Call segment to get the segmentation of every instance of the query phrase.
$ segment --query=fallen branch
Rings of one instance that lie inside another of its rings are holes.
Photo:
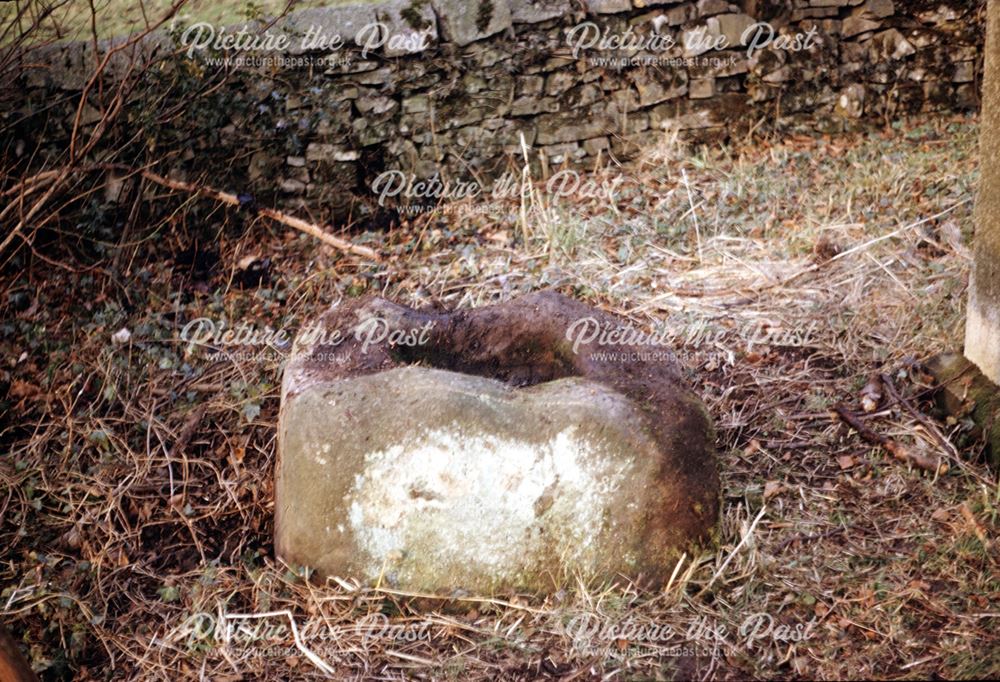
[[[840,405],[834,405],[833,410],[840,419],[857,432],[864,441],[883,448],[897,459],[918,468],[934,473],[945,473],[948,469],[948,465],[936,459],[912,452],[890,438],[877,433],[865,426],[860,417]]]
[[[337,249],[377,261],[381,259],[375,251],[367,247],[355,245],[349,241],[331,235],[316,225],[274,209],[257,207],[254,211],[258,214],[310,235]],[[238,207],[244,204],[237,195],[182,181],[169,179],[148,170],[142,170],[141,175],[152,182],[171,189],[209,197],[223,203]]]
[[[933,437],[948,459],[952,461],[960,470],[988,486],[991,484],[988,478],[964,461],[955,447],[941,432],[932,419],[923,414],[908,400],[898,390],[888,375],[882,374],[881,380],[889,396],[896,404],[900,405]]]

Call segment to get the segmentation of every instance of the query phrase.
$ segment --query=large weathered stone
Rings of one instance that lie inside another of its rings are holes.
[[[597,14],[610,14],[627,11],[631,9],[631,0],[586,0],[587,9],[591,12]]]
[[[535,23],[559,17],[570,12],[572,8],[571,0],[510,0],[509,4],[511,16],[513,23]]]
[[[269,32],[277,34],[282,33],[289,36],[288,51],[292,54],[299,54],[321,48],[324,45],[340,44],[344,46],[356,45],[359,36],[364,36],[365,31],[376,24],[377,19],[372,5],[349,5],[342,6],[311,8],[291,13],[279,20]]]
[[[506,0],[431,0],[443,34],[446,39],[460,46],[466,45],[507,29],[512,24],[510,8]]]
[[[376,15],[379,21],[385,28],[381,48],[386,57],[393,57],[422,52],[436,43],[438,38],[436,18],[432,8],[428,2],[415,2],[411,0],[384,0],[376,6]]]
[[[682,384],[673,356],[663,348],[629,345],[606,347],[594,339],[569,335],[578,319],[607,330],[621,324],[617,319],[558,295],[544,292],[501,305],[453,313],[422,313],[373,298],[334,308],[320,319],[315,338],[300,337],[285,372],[279,428],[279,459],[276,490],[276,551],[283,560],[318,572],[442,594],[459,589],[490,593],[514,590],[545,592],[577,576],[605,582],[623,576],[655,584],[668,578],[680,552],[709,538],[718,513],[718,485],[711,423],[700,401]]]

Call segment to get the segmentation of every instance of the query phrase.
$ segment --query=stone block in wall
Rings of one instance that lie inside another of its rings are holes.
[[[633,70],[600,70],[600,86],[606,92],[611,92],[632,86],[627,76]]]
[[[770,84],[780,84],[785,83],[791,80],[793,76],[790,66],[786,65],[762,76],[762,82]]]
[[[711,77],[705,78],[693,79],[688,82],[688,94],[691,99],[706,99],[714,96],[716,92],[715,87],[715,79]]]
[[[609,93],[608,98],[609,104],[613,106],[615,111],[615,115],[629,114],[638,111],[641,105],[636,90],[632,88],[626,88]]]
[[[880,19],[892,16],[895,12],[893,0],[866,0],[853,10],[851,14],[860,14],[867,17]]]
[[[492,96],[488,93],[483,96],[472,98],[468,98],[461,94],[449,98],[441,102],[435,103],[433,110],[436,129],[440,131],[461,127],[480,122],[488,118],[509,115],[510,107],[507,103],[507,98],[503,88],[498,88],[496,94]]]
[[[695,57],[703,54],[713,49],[712,35],[709,26],[702,25],[686,29],[681,34],[680,43],[685,57]]]
[[[550,57],[540,64],[535,64],[525,69],[526,73],[531,74],[546,73],[560,69],[567,68],[575,64],[576,60],[574,57],[567,55],[559,55]]]
[[[679,0],[632,0],[633,7],[641,9],[648,7],[671,5],[676,4]]]
[[[306,184],[300,180],[292,178],[279,178],[278,187],[280,191],[286,194],[301,194],[305,192],[306,188]]]
[[[585,156],[586,152],[581,148],[577,142],[569,142],[553,145],[543,146],[540,151],[544,153],[547,159],[550,164],[561,164],[568,161],[577,161]]]
[[[790,17],[791,22],[798,22],[810,18],[826,18],[837,17],[839,14],[839,9],[836,7],[809,7],[811,8],[797,9],[792,11]]]
[[[839,19],[823,19],[812,23],[819,33],[828,36],[840,36],[842,33],[842,26],[843,22]],[[808,25],[803,25],[804,30],[808,30]]]
[[[740,13],[731,13],[708,17],[703,25],[690,28],[682,33],[680,43],[683,47],[683,54],[687,57],[695,57],[710,52],[714,52],[728,48],[739,48],[742,44],[742,38],[745,31],[756,22],[754,18],[746,14]]]
[[[627,116],[623,121],[622,133],[625,134],[645,131],[650,128],[650,118],[648,113],[642,112]]]
[[[688,69],[689,78],[726,77],[748,73],[750,66],[745,51],[736,51],[730,50],[714,52],[710,55],[706,55],[692,59]]]
[[[330,94],[330,97],[335,100],[342,100],[357,99],[361,92],[361,91],[357,86],[351,85],[346,85],[338,88]]]
[[[467,72],[461,76],[459,83],[459,87],[461,91],[467,95],[475,95],[490,89],[485,77],[478,72]]]
[[[336,210],[346,206],[351,202],[351,193],[344,190],[348,188],[353,189],[357,186],[357,163],[336,163],[324,169],[322,178],[317,177],[316,181],[308,184],[306,188],[306,197],[310,199],[313,206],[322,205],[324,209],[332,208],[336,214],[340,211]]]
[[[632,8],[631,0],[585,0],[589,12],[597,14],[614,14],[628,11]]]
[[[786,92],[782,98],[782,109],[790,113],[814,111],[818,108],[828,106],[832,109],[838,101],[838,95],[829,85],[824,85],[819,91],[809,90]],[[878,86],[868,86],[868,93],[875,91]]]
[[[364,118],[359,118],[352,121],[352,134],[361,146],[369,146],[388,141],[397,129],[386,121],[370,121]]]
[[[842,23],[842,35],[846,38],[852,37],[866,32],[878,30],[883,25],[880,21],[868,18],[861,15],[853,15],[844,19]]]
[[[524,143],[529,147],[535,144],[537,137],[537,129],[534,121],[527,119],[520,119],[516,120],[505,120],[503,126],[495,132],[497,138],[503,146],[504,152],[514,152],[521,158],[521,141],[523,136]]]
[[[617,135],[611,138],[611,153],[617,158],[628,158],[636,156],[649,149],[650,145],[650,137],[649,133],[641,134]]]
[[[858,119],[863,115],[866,92],[864,85],[856,83],[846,87],[840,92],[835,109],[836,114],[844,117]]]
[[[964,83],[957,87],[955,93],[955,97],[953,105],[961,109],[977,109],[980,105],[980,100],[979,93],[974,84],[970,83]]]
[[[957,83],[964,83],[973,82],[975,79],[975,75],[974,62],[969,61],[955,63],[951,81]]]
[[[952,105],[952,89],[949,84],[939,81],[922,82],[924,99],[925,100],[924,109],[928,111],[933,111],[947,108]]]
[[[704,17],[730,12],[729,2],[726,0],[698,0],[696,7],[697,16]]]
[[[523,23],[535,23],[550,20],[567,14],[573,9],[569,0],[508,0],[512,22],[516,24]]]
[[[694,19],[697,15],[697,11],[695,7],[692,3],[686,3],[676,7],[672,7],[664,13],[668,25],[672,27],[679,26]]]
[[[51,45],[35,50],[29,56],[39,67],[26,69],[29,87],[44,87],[50,84],[63,90],[80,91],[85,87],[91,74],[94,61],[93,51],[89,45],[83,42]]]
[[[515,81],[515,95],[519,97],[535,97],[539,96],[543,93],[545,84],[545,78],[541,76],[530,75],[517,77]]]
[[[465,46],[509,28],[512,24],[510,8],[506,0],[431,0],[443,37],[447,40],[461,46]]]
[[[737,77],[715,78],[715,94],[726,93],[745,93],[745,83],[743,77],[735,76]]]
[[[442,80],[442,73],[437,71],[415,71],[404,68],[396,84],[398,90],[402,95],[406,96],[426,91],[439,84]]]
[[[842,7],[859,4],[860,0],[808,0],[808,6],[815,7]]]
[[[492,67],[505,62],[510,62],[511,58],[510,52],[502,47],[494,46],[487,41],[467,46],[463,51],[461,59],[479,67]]]
[[[977,59],[979,52],[976,46],[972,45],[948,46],[946,59],[953,62],[964,61],[973,61]]]
[[[351,75],[349,80],[361,85],[383,85],[393,81],[397,72],[393,66],[385,66],[385,67],[370,71],[363,72]]]
[[[395,57],[422,52],[436,44],[439,39],[435,14],[429,3],[425,1],[403,0],[380,0],[375,9],[377,20],[386,27],[386,34],[380,37],[382,44],[381,53],[387,57]]]
[[[650,113],[650,119],[651,127],[663,130],[678,130],[685,131],[694,129],[715,127],[717,124],[709,110],[700,110],[687,113],[678,113],[668,104],[653,109]],[[663,106],[663,111],[658,110]]]
[[[595,156],[602,152],[610,149],[609,137],[602,136],[602,137],[593,138],[586,140],[582,143],[583,148],[586,153],[591,156]]]
[[[565,94],[562,98],[568,110],[580,109],[589,106],[602,99],[604,93],[596,84],[583,84],[573,88]]]
[[[379,95],[361,95],[355,101],[355,106],[362,115],[380,115],[390,113],[399,107],[397,101],[391,98]]]
[[[899,60],[914,54],[916,50],[910,42],[897,29],[893,28],[878,33],[873,36],[871,47],[872,57],[877,60]]]
[[[430,101],[428,95],[424,94],[418,94],[403,99],[401,104],[402,110],[404,114],[412,114],[428,112],[430,109]]]
[[[708,20],[708,24],[713,35],[720,35],[726,38],[725,46],[736,47],[742,45],[741,39],[745,31],[757,21],[754,18],[746,14],[740,13],[731,13],[729,14],[723,14],[713,17]]]
[[[570,112],[554,114],[543,114],[536,118],[537,132],[536,143],[543,146],[577,141],[604,135],[614,131],[616,123],[614,117],[608,114],[605,107],[595,107],[590,114],[579,112]]]
[[[551,96],[556,96],[561,94],[566,91],[575,84],[577,78],[577,74],[569,71],[557,71],[549,74],[545,79],[545,94]]]
[[[898,73],[897,70],[890,67],[884,64],[877,64],[873,70],[869,71],[865,80],[870,84],[876,84],[885,85],[896,82]]]
[[[374,4],[310,8],[290,13],[275,23],[269,32],[291,36],[288,50],[290,54],[301,54],[320,49],[322,44],[338,39],[345,45],[355,45],[358,37],[377,24]]]
[[[551,97],[526,96],[517,99],[512,102],[510,112],[512,116],[530,116],[542,113],[554,113],[560,111],[560,105],[558,99]]]
[[[918,50],[922,50],[939,42],[940,34],[938,32],[921,29],[914,29],[906,31],[906,39]]]
[[[707,100],[693,101],[680,101],[676,104],[667,102],[650,110],[650,124],[652,128],[688,130],[723,126],[741,120],[745,120],[749,108],[744,93],[726,93]]]
[[[855,63],[860,64],[869,62],[868,47],[861,43],[850,41],[846,41],[841,46],[841,64],[850,64]]]
[[[651,69],[641,71],[635,74],[634,81],[639,97],[639,104],[644,107],[649,106],[685,95],[688,91],[688,77],[686,72],[682,70],[667,72]]]
[[[922,85],[915,83],[900,83],[894,93],[897,103],[897,112],[901,114],[904,113],[915,113],[920,111],[924,105],[923,89]]]
[[[354,161],[358,159],[359,155],[357,151],[333,144],[312,142],[307,146],[305,156],[306,161],[313,162],[337,163]]]
[[[923,23],[937,26],[955,21],[960,18],[960,14],[955,9],[944,4],[940,4],[936,7],[915,13],[917,20]]]
[[[400,134],[412,140],[416,143],[424,143],[426,137],[426,142],[430,143],[433,135],[429,132],[432,128],[432,111],[429,109],[423,112],[405,113],[400,116],[397,122],[397,129]]]
[[[351,120],[350,107],[348,106],[344,108],[342,116],[339,113],[334,115],[330,113],[323,107],[318,114],[319,117],[314,127],[314,131],[317,136],[326,139],[332,136],[348,134],[351,129],[350,118]]]

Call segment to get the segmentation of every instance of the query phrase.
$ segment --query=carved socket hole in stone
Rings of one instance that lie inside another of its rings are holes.
[[[498,380],[517,388],[531,386],[564,378],[582,375],[571,359],[561,356],[558,347],[544,339],[518,339],[519,343],[511,344],[509,340],[502,347],[485,340],[477,340],[471,343],[456,335],[450,335],[446,332],[427,344],[414,346],[398,345],[390,349],[390,355],[395,362],[407,365],[417,365]]]

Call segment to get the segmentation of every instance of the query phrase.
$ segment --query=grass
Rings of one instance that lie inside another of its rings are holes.
[[[326,664],[337,679],[530,679],[963,678],[1000,676],[998,530],[1000,486],[971,450],[944,452],[928,426],[891,401],[866,418],[870,428],[951,464],[937,477],[913,469],[868,445],[829,415],[832,404],[856,405],[871,372],[885,372],[911,404],[926,412],[917,360],[961,345],[977,155],[975,119],[956,117],[903,121],[891,129],[835,137],[758,139],[730,148],[686,148],[667,135],[633,164],[597,171],[597,179],[626,176],[617,196],[552,198],[539,177],[535,210],[505,199],[476,215],[454,205],[383,232],[354,236],[387,256],[379,265],[344,257],[304,238],[200,200],[174,196],[138,242],[100,242],[86,229],[37,246],[55,266],[25,254],[21,270],[4,270],[3,376],[9,387],[0,461],[0,545],[9,548],[0,565],[0,615],[48,676],[81,679],[319,679]],[[408,304],[480,305],[549,286],[627,317],[647,330],[661,324],[677,330],[676,350],[716,421],[725,495],[718,547],[684,558],[669,589],[654,594],[570,582],[547,600],[523,595],[481,595],[448,603],[342,580],[316,587],[274,560],[271,544],[277,391],[285,348],[262,348],[254,358],[215,356],[182,343],[179,328],[197,316],[296,329],[339,296],[375,291]],[[253,642],[247,628],[227,644],[196,625],[195,614],[271,614]],[[239,261],[249,255],[271,258],[271,278],[260,286],[238,286]],[[309,636],[299,648],[287,627],[289,613]],[[765,625],[771,617],[768,635],[749,639],[740,628]],[[956,443],[961,424],[932,427]],[[110,340],[123,327],[132,335],[125,344]],[[580,631],[581,619],[601,625],[599,632]]]

